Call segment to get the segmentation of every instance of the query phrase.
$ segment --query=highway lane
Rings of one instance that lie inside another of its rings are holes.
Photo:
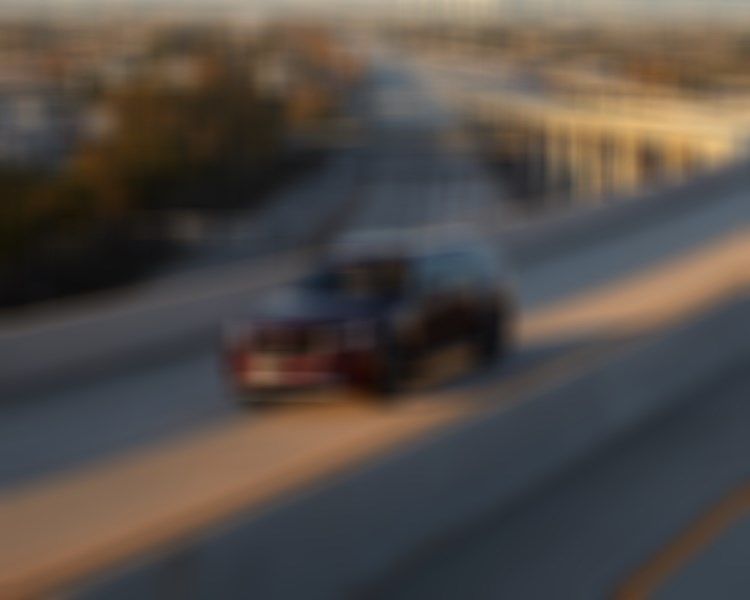
[[[523,306],[537,307],[626,276],[639,270],[674,256],[678,256],[743,229],[750,223],[750,204],[747,191],[743,186],[716,196],[712,202],[700,205],[673,217],[652,222],[646,221],[635,230],[612,231],[593,245],[575,249],[543,261],[521,266],[523,269],[520,293]]]
[[[370,168],[365,191],[368,200],[362,204],[362,209],[352,220],[348,231],[365,230],[375,228],[397,228],[464,223],[477,227],[480,231],[484,228],[486,215],[500,214],[502,198],[484,176],[472,156],[456,154],[427,145],[410,151],[396,151],[393,155],[376,158]]]
[[[236,418],[239,411],[225,390],[216,362],[216,346],[187,347],[178,354],[150,366],[31,397],[5,398],[0,409],[0,456],[6,457],[0,465],[0,484],[7,486],[27,482],[61,469],[69,469],[138,447]],[[372,157],[366,162],[363,210],[352,218],[351,229],[472,220],[481,227],[486,223],[478,218],[497,206],[498,198],[470,154],[453,152],[434,143],[433,133],[446,127],[444,112],[438,112],[433,121],[426,121],[421,112],[417,124],[403,125],[403,114],[393,136],[379,136],[368,150]],[[586,289],[602,285],[725,235],[747,221],[748,204],[743,191],[663,223],[599,240],[595,247],[582,248],[525,268],[521,272],[519,293],[522,309],[543,307]],[[419,86],[411,87],[409,72],[390,65],[374,78],[385,86],[407,87],[410,94],[418,94]],[[406,130],[411,141],[407,145],[400,135]],[[523,355],[518,360],[525,364],[530,357]]]
[[[400,67],[398,58],[381,53],[371,78],[370,104],[363,109],[368,113],[367,131],[370,141],[364,153],[367,163],[363,180],[367,199],[349,225],[350,230],[420,226],[447,223],[468,223],[481,227],[487,214],[498,213],[504,198],[482,172],[476,157],[466,147],[462,153],[447,147],[446,138],[461,127],[459,118],[431,97],[414,72]]]
[[[749,597],[750,588],[745,552],[748,536],[745,510],[724,530],[717,526],[707,533],[690,530],[730,494],[745,486],[750,476],[750,437],[746,434],[750,416],[750,364],[746,357],[685,400],[683,408],[640,431],[526,497],[432,545],[397,572],[392,573],[373,590],[372,598],[444,598],[529,600],[550,598],[577,600],[648,600],[721,598],[729,600]],[[690,543],[691,552],[679,551]]]

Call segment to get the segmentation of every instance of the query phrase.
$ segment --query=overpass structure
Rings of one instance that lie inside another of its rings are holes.
[[[747,132],[737,131],[736,123],[711,116],[680,115],[677,107],[662,103],[650,110],[646,107],[639,111],[629,104],[618,107],[609,102],[604,106],[584,101],[569,105],[519,93],[507,93],[500,97],[467,94],[460,94],[474,116],[478,125],[494,132],[498,151],[529,157],[531,177],[543,180],[548,188],[555,190],[568,183],[572,197],[598,198],[617,193],[630,193],[642,186],[665,180],[678,180],[702,170],[715,168],[736,158],[747,143]]]
[[[750,180],[744,164],[622,204],[578,211],[498,233],[498,222],[485,229],[518,263],[521,315],[516,357],[482,375],[416,383],[399,405],[380,409],[342,391],[328,406],[292,407],[269,414],[243,414],[227,400],[216,365],[214,337],[220,321],[270,286],[303,270],[309,257],[290,255],[282,262],[237,264],[192,274],[127,309],[107,307],[94,316],[29,321],[2,334],[0,454],[9,457],[0,474],[0,598],[12,600],[143,598],[325,598],[388,597],[403,570],[434,545],[448,546],[469,523],[479,523],[567,473],[609,444],[669,411],[679,410],[692,391],[746,367],[750,338],[746,301]],[[420,117],[411,123],[401,111],[390,125],[407,127],[412,137],[427,129],[421,150],[409,156],[383,145],[362,154],[383,162],[365,169],[360,208],[349,226],[411,224],[426,216],[452,221],[469,206],[481,220],[487,205],[501,201],[472,157],[434,146],[434,129],[445,126],[446,112],[427,120],[419,84],[387,53],[378,86],[397,86]],[[616,575],[626,575],[655,542],[647,536],[645,543],[616,558]],[[55,374],[53,388],[23,394],[15,374],[24,367],[26,384]],[[610,577],[576,598],[600,598],[617,588]],[[434,576],[430,565],[417,569],[412,589],[422,590],[419,575]],[[695,513],[679,510],[674,525],[688,525]],[[61,360],[80,377],[57,377]],[[448,357],[439,370],[450,371],[460,357]],[[713,486],[743,477],[738,468]],[[711,500],[698,493],[694,507]]]
[[[717,169],[746,155],[750,146],[750,121],[738,98],[717,99],[708,106],[671,94],[654,92],[618,79],[590,72],[542,66],[536,76],[499,63],[497,69],[470,67],[459,60],[453,66],[443,67],[433,64],[431,79],[446,98],[460,107],[476,125],[490,152],[502,160],[524,162],[528,179],[541,185],[541,194],[585,199],[595,202],[617,195],[632,195],[637,189],[680,180],[702,171]]]

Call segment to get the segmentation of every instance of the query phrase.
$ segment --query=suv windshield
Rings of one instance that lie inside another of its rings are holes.
[[[330,265],[323,269],[302,284],[305,288],[317,291],[358,298],[385,298],[402,296],[406,287],[408,266],[406,261],[397,259],[378,259],[353,262],[347,262]]]

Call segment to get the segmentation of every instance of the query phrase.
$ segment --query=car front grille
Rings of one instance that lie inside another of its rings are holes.
[[[336,346],[336,334],[332,327],[300,325],[289,326],[285,325],[263,328],[256,333],[253,345],[256,352],[278,355],[291,355],[295,356],[320,353],[326,351],[333,351]]]

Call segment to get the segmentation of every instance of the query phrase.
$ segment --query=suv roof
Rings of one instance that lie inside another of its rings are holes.
[[[409,259],[427,255],[463,252],[469,249],[476,249],[490,257],[500,278],[504,280],[516,280],[515,274],[498,240],[481,235],[475,227],[459,224],[448,224],[410,228],[357,231],[342,235],[332,245],[324,258],[334,262],[379,259]]]
[[[474,228],[452,225],[437,225],[415,228],[357,231],[340,236],[331,246],[330,254],[334,257],[386,257],[409,256],[462,249],[468,246],[486,246],[487,244]]]

